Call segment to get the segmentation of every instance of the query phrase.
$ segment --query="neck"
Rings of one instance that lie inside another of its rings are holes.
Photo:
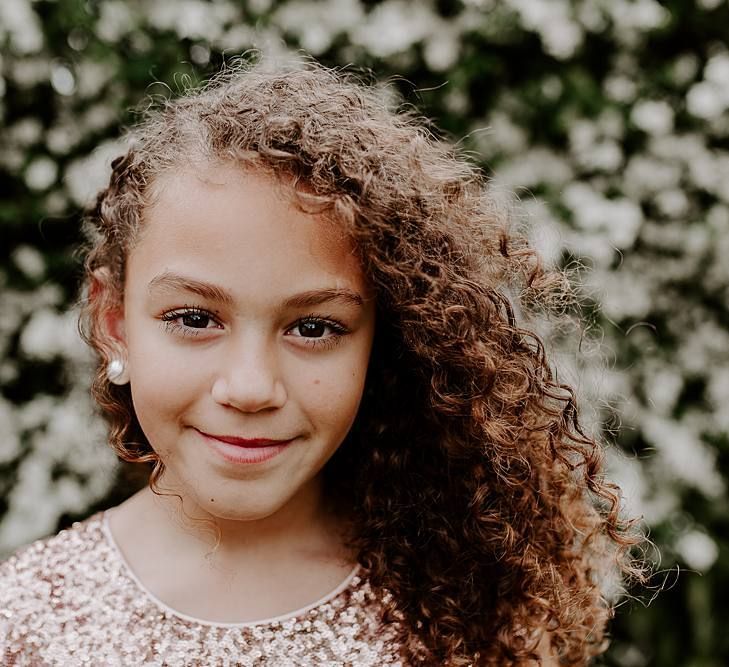
[[[168,480],[163,479],[159,485],[160,494],[155,494],[148,487],[136,494],[143,510],[149,533],[157,533],[155,538],[180,553],[187,553],[193,558],[211,559],[221,565],[246,563],[255,568],[260,565],[283,563],[292,559],[322,559],[341,558],[352,561],[345,547],[345,522],[332,517],[326,508],[321,479],[315,478],[283,506],[270,516],[249,520],[242,520],[217,516],[206,511],[188,495],[182,493]]]
[[[356,561],[355,554],[346,548],[345,523],[332,520],[324,505],[319,483],[298,492],[291,501],[270,516],[252,521],[221,518],[205,512],[189,495],[172,495],[172,489],[160,483],[160,491],[167,495],[156,495],[147,487],[113,510],[110,520],[114,538],[131,569],[148,590],[172,608],[195,617],[224,622],[239,622],[271,617],[303,607],[320,598],[344,580]],[[216,532],[220,538],[216,545]]]

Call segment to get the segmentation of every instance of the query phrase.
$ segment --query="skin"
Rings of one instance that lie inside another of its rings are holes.
[[[230,166],[208,164],[199,170],[165,175],[155,183],[153,203],[145,213],[144,230],[128,257],[123,303],[104,316],[109,342],[126,357],[135,412],[148,440],[167,467],[160,484],[166,495],[158,498],[147,488],[110,513],[111,531],[135,574],[156,595],[178,611],[213,621],[239,622],[274,616],[310,604],[335,587],[352,569],[352,556],[344,548],[344,526],[325,510],[320,473],[351,427],[361,400],[374,333],[375,309],[369,288],[349,243],[326,218],[298,211],[283,186],[262,175]],[[253,465],[225,462],[204,434],[292,440],[276,457]],[[176,279],[182,277],[215,286],[228,296],[197,294]],[[221,539],[212,556],[209,527],[216,525]],[[313,292],[322,303],[295,303]]]

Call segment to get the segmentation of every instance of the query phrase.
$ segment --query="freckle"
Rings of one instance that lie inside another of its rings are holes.
[[[320,384],[320,380],[319,379],[315,379],[314,382],[315,386],[316,385]]]

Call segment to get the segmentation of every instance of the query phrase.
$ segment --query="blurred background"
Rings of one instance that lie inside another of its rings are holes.
[[[335,0],[1,0],[0,19],[0,556],[126,498],[141,481],[118,463],[105,444],[105,429],[89,400],[91,359],[77,335],[75,311],[80,265],[77,253],[82,208],[107,179],[110,160],[124,149],[120,130],[138,117],[134,110],[149,97],[165,97],[216,72],[225,61],[255,48],[274,55],[303,49],[324,63],[370,68],[377,79],[387,80],[477,161],[498,184],[517,193],[535,242],[548,262],[579,267],[588,325],[601,341],[602,361],[582,364],[581,380],[598,399],[595,422],[604,430],[611,475],[624,486],[627,511],[643,516],[661,555],[655,585],[665,586],[651,603],[651,591],[621,605],[613,628],[614,642],[602,665],[718,667],[729,664],[729,499],[729,2],[723,0]]]

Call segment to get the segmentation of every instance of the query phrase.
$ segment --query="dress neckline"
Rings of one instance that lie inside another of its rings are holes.
[[[163,602],[142,583],[127,561],[113,535],[109,523],[109,510],[102,511],[101,524],[101,529],[109,546],[120,563],[125,573],[151,602],[165,613],[191,623],[214,627],[233,628],[243,628],[267,625],[286,621],[303,615],[331,601],[337,597],[353,584],[360,571],[360,564],[356,565],[343,581],[332,590],[316,601],[301,608],[274,617],[258,620],[242,622],[222,622],[212,621],[195,617],[176,610]]]

